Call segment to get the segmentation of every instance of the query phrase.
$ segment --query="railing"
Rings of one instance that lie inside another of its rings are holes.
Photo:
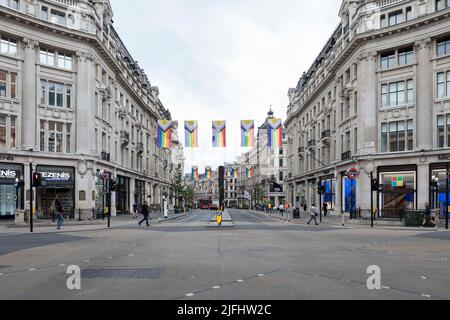
[[[305,152],[305,148],[304,147],[300,147],[299,149],[298,147],[298,153],[300,154]]]
[[[326,130],[321,133],[321,137],[322,141],[324,139],[330,138],[331,136],[331,132],[330,130]]]
[[[78,6],[79,2],[79,0],[51,0],[54,2],[58,2],[59,4],[63,4],[63,5],[75,7]]]
[[[347,152],[342,153],[341,158],[342,161],[347,161],[352,159],[352,155],[351,151],[347,151]]]
[[[308,143],[308,147],[312,147],[316,146],[316,141],[314,140],[310,140]]]
[[[139,154],[142,154],[144,151],[144,144],[142,142],[138,142],[136,146],[136,149]]]
[[[130,136],[129,132],[125,131],[120,131],[120,139],[123,144],[128,144],[130,140]]]

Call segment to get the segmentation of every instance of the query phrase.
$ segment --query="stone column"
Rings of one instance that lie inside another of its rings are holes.
[[[425,163],[420,163],[419,165],[418,163],[417,182],[418,180],[417,189],[417,201],[418,209],[424,209],[427,202],[428,204],[430,200],[429,197],[430,187],[429,166]]]
[[[334,173],[336,181],[335,190],[335,213],[337,214],[341,214],[342,208],[343,207],[342,204],[342,182],[341,177],[339,173],[336,168]]]
[[[416,57],[418,64],[416,72],[417,76],[415,89],[416,101],[416,108],[417,116],[416,118],[417,142],[419,150],[431,150],[433,143],[433,133],[432,126],[433,120],[432,118],[433,112],[431,112],[433,104],[433,69],[431,61],[431,52],[432,40],[428,37],[427,39],[423,39],[416,42]]]
[[[96,110],[95,91],[95,70],[94,57],[87,53],[77,53],[78,61],[78,67],[76,93],[76,149],[78,154],[84,154],[89,155],[94,153],[95,147],[95,114]]]
[[[377,103],[378,92],[377,69],[377,58],[378,56],[376,52],[370,52],[372,53],[362,55],[358,60],[358,83],[357,87],[358,97],[358,132],[360,148],[360,155],[376,154],[378,137],[378,113],[379,107]]]
[[[36,138],[38,130],[37,126],[37,97],[36,93],[37,83],[36,60],[37,58],[36,49],[39,45],[38,42],[30,39],[24,38],[23,67],[22,80],[22,146],[23,150],[30,150],[37,151],[37,140]]]

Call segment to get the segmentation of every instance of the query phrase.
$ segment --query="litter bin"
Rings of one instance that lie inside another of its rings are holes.
[[[300,219],[300,209],[294,209],[293,214],[293,218],[296,219]]]

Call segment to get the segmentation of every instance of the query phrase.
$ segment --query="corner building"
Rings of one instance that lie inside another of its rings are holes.
[[[387,0],[367,1],[343,1],[339,14],[341,21],[309,70],[303,74],[296,88],[289,89],[288,117],[285,123],[289,140],[287,194],[290,202],[298,206],[305,203],[310,207],[314,203],[318,206],[317,184],[325,185],[326,193],[322,199],[331,211],[370,215],[371,172],[383,186],[383,190],[374,195],[379,218],[401,219],[406,209],[424,209],[428,202],[432,208],[441,208],[444,215],[450,163],[450,2],[445,0]],[[360,174],[357,179],[348,178],[348,169],[356,169]],[[437,189],[432,185],[439,180]]]
[[[87,217],[92,215],[92,209],[102,210],[105,206],[102,175],[105,170],[112,172],[113,177],[117,178],[119,189],[112,194],[112,215],[130,213],[132,206],[147,201],[158,210],[164,198],[170,198],[170,179],[173,168],[171,151],[156,149],[157,119],[170,119],[171,115],[158,98],[158,88],[151,85],[146,75],[129,53],[113,27],[113,11],[108,0],[49,0],[43,1],[5,0],[0,3],[0,217],[8,218],[14,215],[16,209],[28,209],[29,192],[24,191],[29,188],[30,165],[44,176],[46,186],[36,191],[36,212],[38,217],[46,218],[52,215],[54,199],[60,199],[67,213],[77,217],[79,213]]]

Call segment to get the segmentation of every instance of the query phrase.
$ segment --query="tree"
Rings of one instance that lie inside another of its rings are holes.
[[[175,206],[178,207],[179,205],[179,200],[184,194],[183,175],[180,168],[177,168],[174,173],[174,174],[172,178],[171,186],[175,196]]]
[[[258,204],[259,205],[263,198],[264,198],[265,194],[263,187],[259,183],[255,185],[253,191],[256,204]]]
[[[193,187],[189,186],[185,188],[184,192],[184,196],[185,202],[188,206],[193,207],[193,205],[195,198],[195,191]]]

